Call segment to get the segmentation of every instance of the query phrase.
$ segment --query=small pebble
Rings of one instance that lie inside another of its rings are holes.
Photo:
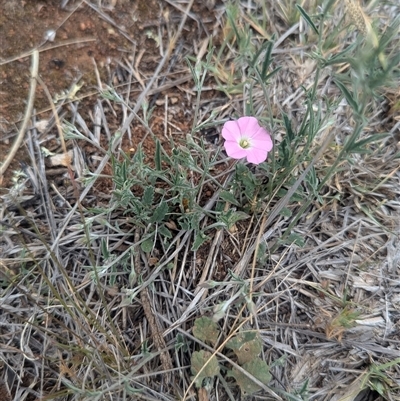
[[[53,42],[55,39],[56,35],[56,31],[52,29],[50,29],[45,32],[44,38],[46,41]]]

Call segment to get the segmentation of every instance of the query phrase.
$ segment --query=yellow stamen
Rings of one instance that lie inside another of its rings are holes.
[[[241,139],[239,143],[240,147],[243,147],[241,148],[246,149],[250,147],[250,143],[247,139],[243,138],[244,139]]]

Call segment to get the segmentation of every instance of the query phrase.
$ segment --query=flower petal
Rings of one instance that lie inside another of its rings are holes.
[[[242,117],[237,120],[237,123],[240,129],[240,131],[242,135],[251,136],[251,133],[258,130],[260,127],[257,119],[254,117],[248,116],[244,116],[246,117]]]
[[[249,137],[254,138],[260,137],[269,136],[269,132],[264,128],[259,126],[250,132],[248,132]]]
[[[247,157],[247,161],[254,164],[259,164],[263,162],[267,159],[268,152],[262,149],[258,149],[254,148],[251,152],[248,152]]]
[[[238,143],[234,141],[225,141],[224,145],[227,155],[235,159],[240,159],[247,156],[248,151],[240,147]]]
[[[267,152],[271,151],[273,147],[273,145],[271,137],[268,135],[266,135],[262,137],[253,138],[251,139],[252,147],[253,148],[260,150],[261,149]]]
[[[222,137],[227,140],[232,141],[239,141],[241,135],[239,126],[237,121],[227,121],[224,125],[222,129]]]

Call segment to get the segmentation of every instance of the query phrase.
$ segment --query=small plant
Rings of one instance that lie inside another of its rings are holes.
[[[353,310],[348,307],[343,308],[337,315],[330,320],[326,327],[326,332],[327,338],[336,338],[340,341],[342,338],[344,332],[348,329],[355,326],[355,320],[360,316],[360,312]]]
[[[251,378],[251,376],[265,385],[269,383],[271,379],[269,371],[269,367],[259,356],[262,350],[262,342],[257,332],[253,331],[240,331],[225,342],[225,348],[233,351],[237,359],[237,363],[242,369],[235,367],[227,370],[226,377],[234,379],[236,383],[240,388],[243,395],[251,395],[260,390],[260,386]],[[192,378],[197,388],[201,388],[203,379],[207,377],[211,378],[219,374],[220,368],[216,356],[203,350],[192,354],[192,373],[197,375]],[[210,343],[215,347],[221,334],[217,324],[211,319],[207,317],[203,317],[196,319],[193,330],[194,336],[205,343]]]
[[[194,376],[190,379],[194,380],[196,388],[201,388],[203,384],[203,380],[206,378],[211,378],[218,375],[220,371],[220,368],[216,357],[209,352],[204,350],[202,350],[193,352],[191,360],[191,371]]]
[[[147,162],[140,145],[132,158],[125,154],[119,159],[112,157],[113,173],[113,179],[115,183],[114,198],[114,208],[124,207],[124,214],[130,217],[134,223],[145,230],[145,234],[141,241],[142,251],[149,253],[153,248],[159,236],[166,245],[173,236],[171,228],[195,231],[195,239],[192,249],[196,249],[209,239],[199,225],[203,210],[199,203],[204,189],[203,182],[207,179],[213,179],[210,170],[212,163],[210,159],[210,154],[192,140],[187,142],[186,146],[176,145],[169,155],[163,148],[157,139],[153,165]],[[201,156],[197,153],[199,149],[203,150]]]
[[[398,379],[396,381],[395,375],[391,370],[400,366],[400,358],[397,358],[389,362],[380,364],[372,363],[362,381],[361,388],[369,387],[372,390],[376,391],[380,396],[385,398],[389,398],[390,391],[399,388],[399,384]]]

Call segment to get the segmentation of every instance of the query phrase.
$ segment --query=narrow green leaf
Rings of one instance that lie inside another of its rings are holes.
[[[267,79],[266,77],[267,75],[267,71],[272,61],[271,55],[273,47],[273,44],[270,40],[266,45],[266,52],[263,63],[262,67],[261,76],[264,83]]]
[[[350,151],[355,152],[365,152],[365,145],[379,141],[390,134],[375,134],[368,137],[364,139],[362,139],[358,141],[353,144],[351,149],[349,149]]]
[[[333,80],[342,92],[351,108],[357,113],[358,113],[359,109],[358,105],[356,101],[353,97],[351,93],[349,91],[345,86],[344,84],[339,81],[335,79]]]
[[[155,159],[155,164],[156,170],[161,171],[161,144],[159,140],[157,138],[156,142]]]
[[[280,67],[275,68],[273,71],[266,75],[263,79],[264,82],[266,82],[274,75],[278,72],[279,72],[282,67],[283,66],[278,66]]]
[[[292,129],[291,122],[288,117],[286,113],[283,113],[283,118],[286,132],[288,140],[289,140],[289,144],[292,143],[295,137],[295,136]]]
[[[306,380],[298,392],[300,394],[298,395],[306,394],[307,392],[308,387],[309,379],[306,379]]]
[[[196,88],[197,87],[199,82],[199,75],[198,77],[197,73],[193,67],[193,66],[190,61],[189,58],[186,57],[185,59],[191,72],[191,74],[195,83]]]
[[[353,43],[340,52],[332,56],[331,56],[326,60],[324,60],[324,66],[339,64],[346,62],[350,62],[352,56],[348,56],[347,53],[349,53],[354,50],[357,46],[357,43]]]
[[[306,12],[300,5],[296,4],[296,7],[302,15],[303,17],[311,28],[312,28],[317,35],[319,35],[319,32],[317,28],[313,22],[310,17]]]
[[[258,59],[260,55],[265,49],[269,42],[267,42],[263,44],[255,54],[252,60],[251,61],[251,66],[254,67],[256,66],[257,62]]]
[[[108,259],[110,255],[106,241],[105,241],[103,237],[101,240],[101,246],[102,254],[104,258],[104,259]]]
[[[232,4],[227,6],[226,11],[227,17],[238,41],[239,44],[242,40],[242,38],[238,31],[237,26],[238,26],[236,22],[238,12],[238,8],[237,6]]]

